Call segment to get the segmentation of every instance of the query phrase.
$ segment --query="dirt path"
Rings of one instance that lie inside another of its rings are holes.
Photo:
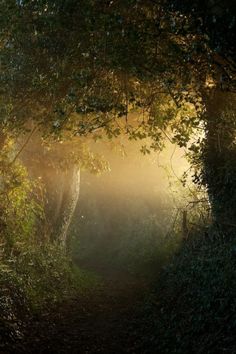
[[[147,286],[144,282],[126,274],[118,272],[108,272],[100,269],[99,271],[103,278],[103,285],[97,289],[87,294],[79,295],[60,305],[53,313],[45,314],[34,323],[30,331],[32,336],[28,341],[29,353],[35,354],[48,353],[66,354],[89,353],[105,353],[109,354],[132,353],[140,353],[137,348],[138,346],[138,339],[136,330],[137,324],[137,314],[147,290]]]

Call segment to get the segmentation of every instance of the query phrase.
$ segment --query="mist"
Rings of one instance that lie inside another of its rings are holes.
[[[186,198],[186,190],[182,187],[181,180],[183,174],[189,167],[184,150],[166,142],[166,146],[162,152],[153,152],[145,155],[140,152],[141,143],[130,141],[124,138],[117,143],[106,142],[93,144],[93,149],[102,155],[109,165],[109,170],[97,175],[82,171],[81,180],[81,190],[79,199],[71,229],[72,244],[72,250],[74,257],[79,264],[95,268],[103,267],[107,268],[111,267],[130,269],[130,271],[138,271],[151,268],[155,271],[154,263],[159,266],[161,249],[164,243],[168,244],[168,234],[174,235],[172,229],[179,225],[173,224],[177,212],[182,206],[182,198]]]
[[[236,353],[236,95],[236,1],[228,0],[185,1],[109,0],[31,0],[1,0],[0,27],[0,74],[1,80],[0,103],[0,354],[97,354],[197,354]]]

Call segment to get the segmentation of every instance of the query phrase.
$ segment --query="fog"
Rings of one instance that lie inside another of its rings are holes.
[[[94,144],[93,149],[101,154],[108,161],[110,170],[102,173],[99,176],[83,171],[81,178],[81,192],[72,228],[74,257],[81,263],[100,265],[111,265],[134,268],[146,265],[142,262],[152,265],[157,250],[172,231],[174,219],[176,218],[176,211],[181,205],[181,194],[184,189],[181,185],[180,180],[183,174],[189,167],[188,163],[184,155],[184,150],[168,143],[162,152],[156,152],[146,155],[140,153],[141,143],[122,139],[119,143],[101,142]]]

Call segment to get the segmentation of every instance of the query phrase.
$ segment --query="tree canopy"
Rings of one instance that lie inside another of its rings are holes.
[[[62,140],[65,132],[73,137],[93,134],[98,139],[104,132],[111,138],[124,133],[129,135],[130,139],[152,139],[151,148],[160,150],[166,138],[188,148],[194,156],[195,166],[204,165],[203,169],[214,170],[219,161],[214,160],[213,167],[209,165],[209,154],[215,155],[216,145],[215,141],[209,149],[209,142],[218,140],[218,120],[209,116],[209,102],[217,100],[214,91],[235,93],[235,3],[229,0],[225,2],[212,0],[188,2],[182,1],[149,0],[109,1],[92,0],[86,1],[1,1],[5,12],[1,20],[2,25],[1,38],[1,77],[2,81],[1,96],[2,105],[1,126],[9,132],[20,132],[34,122],[45,133]],[[205,170],[203,176],[196,176],[195,180],[208,186],[210,182]],[[194,143],[191,139],[197,128],[199,136]],[[226,127],[221,134],[226,141]],[[149,147],[143,146],[143,152],[149,152]],[[209,138],[210,130],[216,132]],[[220,116],[220,111],[212,114]]]
[[[70,119],[73,112],[77,114],[75,128],[80,134],[101,127],[108,127],[112,118],[107,118],[107,114],[120,118],[127,115],[131,107],[148,109],[163,94],[173,99],[178,107],[184,97],[191,101],[190,85],[195,94],[199,93],[200,85],[205,86],[206,79],[216,81],[215,75],[219,66],[224,75],[228,75],[226,79],[232,81],[232,77],[234,34],[234,14],[231,10],[231,2],[222,8],[221,4],[214,5],[215,2],[206,1],[203,6],[196,0],[189,8],[189,2],[165,1],[69,1],[13,1],[2,4],[6,12],[4,16],[12,23],[10,30],[7,22],[2,20],[1,72],[3,84],[2,92],[9,98],[8,106],[12,104],[11,120],[16,112],[18,124],[26,119],[35,119],[43,124],[48,123],[56,130],[60,130]],[[220,35],[228,29],[229,34],[227,41]],[[225,77],[217,78],[221,85]]]

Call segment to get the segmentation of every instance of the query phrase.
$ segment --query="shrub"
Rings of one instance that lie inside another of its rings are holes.
[[[164,271],[147,303],[144,315],[146,319],[145,352],[151,352],[156,351],[162,353],[177,353],[181,354],[194,353],[232,353],[236,351],[235,335],[236,327],[236,241],[233,236],[229,239],[225,239],[212,229],[208,234],[204,233],[195,234],[188,242],[183,244],[181,249]]]

